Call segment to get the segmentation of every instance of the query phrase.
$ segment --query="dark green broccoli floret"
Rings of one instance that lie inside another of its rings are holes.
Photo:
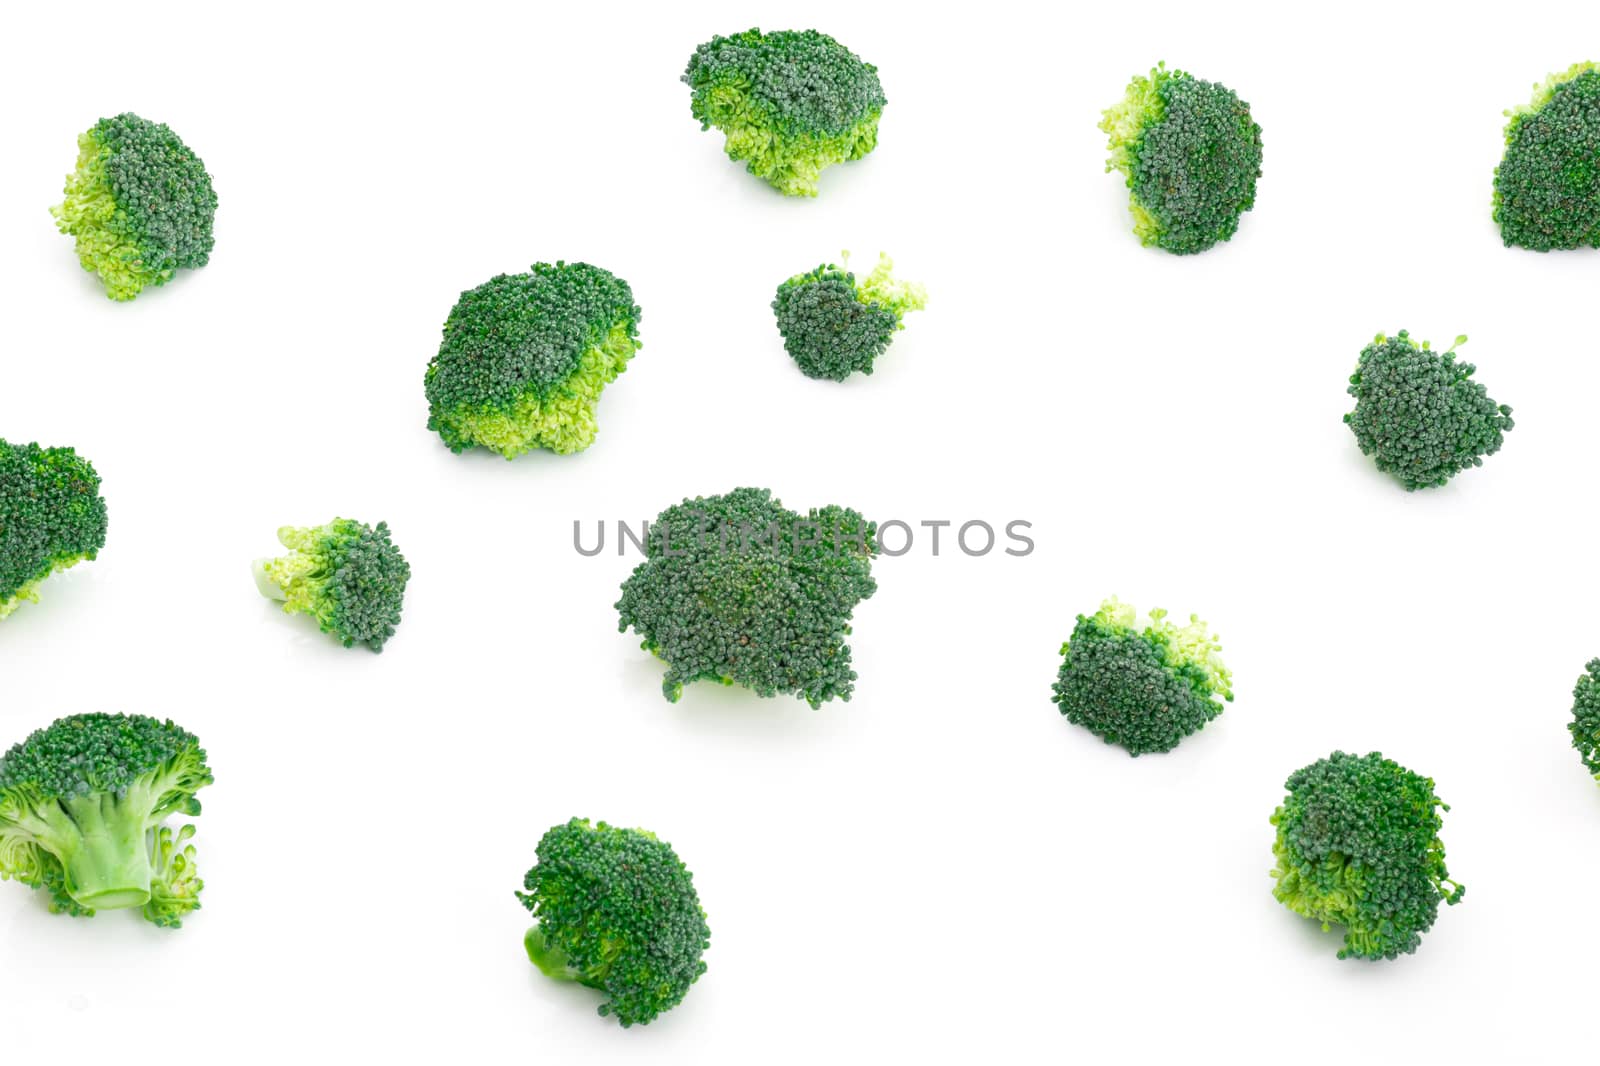
[[[1506,245],[1542,251],[1600,245],[1600,64],[1580,63],[1538,85],[1531,104],[1506,112],[1510,120],[1505,131],[1506,150],[1494,176],[1493,215]]]
[[[1468,339],[1460,335],[1451,349],[1442,354],[1432,351],[1427,341],[1418,346],[1403,329],[1394,338],[1380,334],[1363,350],[1347,390],[1356,400],[1356,408],[1344,416],[1364,454],[1374,457],[1377,468],[1398,478],[1407,490],[1441,486],[1459,472],[1482,464],[1482,458],[1500,450],[1504,434],[1514,427],[1510,408],[1490,400],[1484,386],[1471,379],[1476,366],[1456,362],[1454,350]]]
[[[1252,120],[1249,106],[1223,85],[1197,79],[1182,71],[1168,71],[1162,63],[1146,77],[1134,76],[1123,100],[1105,112],[1099,128],[1109,135],[1107,171],[1118,170],[1126,177],[1135,232],[1145,246],[1156,246],[1177,254],[1197,253],[1234,236],[1242,213],[1252,208],[1263,156],[1260,127]]]
[[[597,989],[607,994],[599,1014],[614,1014],[623,1027],[646,1023],[679,1004],[707,967],[700,957],[709,946],[709,930],[690,873],[671,847],[652,833],[575,818],[546,832],[537,847],[537,864],[528,872],[518,897],[539,921],[524,936],[529,959],[546,975]]]
[[[354,520],[337,518],[325,526],[304,528],[281,527],[277,539],[292,552],[280,558],[258,560],[252,565],[259,590],[271,599],[282,601],[285,613],[306,613],[316,619],[322,631],[335,635],[347,648],[360,642],[378,653],[400,622],[404,592],[411,573],[408,563],[391,540],[386,522],[373,527]]]
[[[1070,722],[1083,726],[1110,744],[1119,744],[1132,755],[1169,751],[1221,713],[1224,707],[1215,697],[1232,701],[1231,676],[1220,656],[1221,645],[1196,615],[1183,628],[1165,620],[1167,612],[1158,608],[1149,612],[1150,621],[1140,626],[1134,608],[1112,597],[1092,616],[1079,615],[1070,639],[1059,650],[1064,657],[1054,687],[1054,702]]]
[[[1347,930],[1339,958],[1391,959],[1414,952],[1435,920],[1440,901],[1454,906],[1464,895],[1464,887],[1450,879],[1439,834],[1442,823],[1439,812],[1450,809],[1434,795],[1433,782],[1376,753],[1358,757],[1339,751],[1294,773],[1287,780],[1288,795],[1269,820],[1277,829],[1273,850],[1276,858],[1274,896],[1294,912],[1321,922],[1325,931],[1336,923]]]
[[[75,172],[67,177],[64,202],[51,209],[61,232],[75,237],[77,253],[83,268],[99,276],[110,298],[131,301],[144,287],[164,285],[180,269],[206,266],[213,247],[213,222],[218,200],[203,162],[166,125],[149,122],[129,112],[110,118],[104,118],[78,138],[79,152]]]
[[[886,102],[875,67],[864,62],[836,40],[815,30],[763,33],[756,29],[728,37],[719,36],[700,46],[691,57],[682,80],[692,88],[691,111],[704,130],[714,126],[726,134],[726,154],[788,196],[815,196],[821,172],[833,164],[862,158],[876,148],[879,119]]]
[[[45,449],[35,443],[14,446],[0,439],[0,620],[6,617],[24,602],[37,602],[37,586],[54,573],[95,557],[106,541],[107,507],[99,493],[100,479],[90,462],[68,447]]]
[[[1579,752],[1585,767],[1600,781],[1600,659],[1594,659],[1586,664],[1586,673],[1579,678],[1574,689],[1573,720],[1568,725],[1573,747]]]
[[[877,589],[870,571],[877,527],[852,510],[831,506],[800,514],[787,509],[765,489],[739,488],[725,495],[691,499],[665,509],[647,531],[646,559],[623,584],[619,609],[621,632],[632,626],[646,648],[668,664],[662,692],[676,702],[686,684],[708,679],[748,687],[763,697],[793,693],[815,708],[834,697],[849,700],[855,678],[847,638],[852,610]]]
[[[622,372],[640,345],[638,338],[639,311],[628,284],[603,269],[582,263],[534,264],[530,274],[500,275],[462,295],[445,323],[441,345],[424,376],[430,410],[429,425],[455,453],[477,445],[511,458],[540,447],[565,455],[588,448],[597,433],[595,411],[602,389]]]
[[[845,267],[823,264],[812,271],[789,278],[779,286],[772,306],[787,351],[807,377],[840,381],[857,372],[871,375],[876,358],[886,350],[908,311],[924,309],[928,299],[923,285],[895,281],[891,276],[893,261],[882,252],[874,270],[861,280],[847,270],[849,257],[847,252],[841,254]]]
[[[202,809],[194,793],[214,780],[197,738],[170,722],[138,715],[85,714],[63,718],[38,731],[0,757],[0,880],[13,879],[48,893],[51,912],[91,917],[97,910],[141,907],[146,918],[159,926],[177,927],[188,913],[198,909],[202,882],[195,873],[194,826],[185,824],[176,835],[164,822],[171,814],[198,815]]]

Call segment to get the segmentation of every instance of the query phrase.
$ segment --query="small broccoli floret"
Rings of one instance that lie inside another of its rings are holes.
[[[539,920],[525,935],[525,947],[532,962],[549,977],[577,982],[606,993],[599,1015],[614,1015],[623,1027],[647,1023],[679,1004],[707,967],[700,957],[709,946],[709,930],[690,873],[671,847],[652,833],[575,818],[546,832],[537,847],[537,863],[525,876],[524,889],[516,895]]]
[[[35,733],[0,757],[0,880],[13,879],[48,894],[52,912],[92,917],[96,911],[139,907],[154,924],[173,928],[198,907],[202,881],[195,874],[194,826],[186,824],[176,835],[163,823],[172,814],[199,815],[201,808],[195,792],[214,781],[197,738],[173,723],[139,715],[85,714],[63,718]]]
[[[99,492],[100,479],[91,463],[69,447],[41,448],[38,444],[12,445],[0,439],[0,620],[6,617],[24,602],[38,602],[37,587],[54,573],[95,558],[106,541],[107,507]]]
[[[848,269],[849,252],[842,252],[843,267],[827,264],[786,280],[779,287],[772,305],[786,349],[806,376],[842,382],[853,373],[871,374],[875,360],[888,348],[895,332],[902,329],[905,312],[924,309],[928,299],[923,285],[896,281],[891,276],[893,261],[881,252],[876,267],[859,281]]]
[[[1482,458],[1500,450],[1504,433],[1513,429],[1512,409],[1489,398],[1483,385],[1471,380],[1476,366],[1457,362],[1453,351],[1468,339],[1460,335],[1451,349],[1442,354],[1432,351],[1427,341],[1418,346],[1403,329],[1394,338],[1380,334],[1363,350],[1347,390],[1356,400],[1356,408],[1344,416],[1364,454],[1374,457],[1377,468],[1398,478],[1407,490],[1441,486],[1459,472],[1482,464]]]
[[[203,162],[166,126],[126,113],[102,120],[78,138],[79,152],[75,172],[67,177],[64,203],[50,209],[62,233],[74,236],[81,266],[100,277],[110,299],[133,300],[144,287],[164,285],[180,269],[206,266],[213,247],[213,222],[218,200]]]
[[[1146,77],[1134,76],[1122,101],[1105,111],[1099,128],[1109,135],[1107,171],[1118,170],[1126,177],[1135,232],[1145,246],[1156,246],[1176,254],[1198,253],[1234,236],[1242,213],[1252,208],[1263,156],[1260,127],[1252,120],[1249,106],[1221,84],[1200,80],[1180,70],[1167,71],[1163,62]]]
[[[1568,725],[1573,747],[1578,751],[1586,768],[1600,781],[1600,657],[1585,664],[1586,673],[1579,678],[1574,689],[1573,719]]]
[[[1180,627],[1166,620],[1166,610],[1150,610],[1148,622],[1140,626],[1135,609],[1112,596],[1093,616],[1079,615],[1071,637],[1059,650],[1064,658],[1053,688],[1055,704],[1069,721],[1086,728],[1109,744],[1119,744],[1132,755],[1169,751],[1221,713],[1224,707],[1215,697],[1232,701],[1231,675],[1220,657],[1221,644],[1197,616],[1191,615],[1189,625]]]
[[[646,648],[668,664],[662,690],[669,701],[678,700],[685,685],[702,679],[742,685],[767,698],[782,693],[802,697],[814,708],[835,697],[848,701],[856,677],[846,639],[853,608],[877,589],[870,572],[877,528],[855,511],[830,505],[804,515],[788,510],[765,489],[739,488],[725,495],[688,499],[663,511],[647,531],[646,559],[623,584],[618,608],[620,632],[632,626]]]
[[[285,613],[305,613],[315,618],[323,632],[331,633],[347,647],[360,643],[379,653],[400,622],[404,592],[411,573],[408,563],[391,540],[386,522],[373,527],[351,519],[336,518],[325,526],[304,528],[281,527],[277,539],[292,552],[280,558],[256,560],[252,568],[261,594],[282,602]]]
[[[1506,245],[1542,251],[1600,245],[1600,65],[1585,61],[1537,85],[1531,104],[1507,111],[1506,150],[1494,176],[1493,215]]]
[[[1346,937],[1338,958],[1391,959],[1414,952],[1434,922],[1440,901],[1453,906],[1463,898],[1464,887],[1450,879],[1439,834],[1442,823],[1439,812],[1449,810],[1433,792],[1433,782],[1376,753],[1358,757],[1339,751],[1294,773],[1287,780],[1288,795],[1269,820],[1276,828],[1273,895],[1294,912],[1321,922],[1325,931],[1335,924],[1345,927]]]
[[[429,425],[455,453],[479,445],[510,459],[538,447],[565,455],[586,449],[597,433],[595,411],[602,389],[622,372],[640,345],[638,338],[639,309],[627,283],[603,269],[582,263],[535,263],[530,274],[501,275],[461,295],[445,324],[441,346],[425,373],[425,388],[430,407]]]
[[[749,171],[789,196],[816,196],[821,172],[831,165],[864,157],[876,147],[879,120],[886,101],[875,69],[834,39],[814,30],[764,33],[754,29],[728,37],[718,36],[700,46],[691,57],[682,79],[692,89],[691,110],[703,130],[715,126],[726,134],[726,152],[731,159],[745,162]]]

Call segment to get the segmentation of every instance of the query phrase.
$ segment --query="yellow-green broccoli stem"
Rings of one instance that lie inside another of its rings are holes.
[[[99,276],[110,299],[125,301],[135,298],[147,285],[162,285],[175,271],[154,271],[145,266],[138,241],[133,236],[126,213],[120,211],[105,168],[109,149],[101,145],[92,130],[78,137],[79,153],[74,171],[66,180],[64,201],[51,209],[61,232],[75,237],[75,250],[83,269]]]
[[[488,407],[442,411],[436,416],[437,428],[447,440],[470,442],[511,459],[540,447],[559,454],[572,454],[590,447],[598,432],[596,408],[604,387],[619,376],[640,346],[624,322],[611,327],[602,343],[586,347],[573,373],[544,396],[529,389],[508,412]]]
[[[760,117],[741,101],[738,105],[724,108],[724,117],[712,123],[725,133],[725,150],[730,159],[745,163],[747,170],[787,196],[814,197],[818,195],[821,174],[830,166],[863,158],[876,147],[881,113],[875,112],[847,132],[831,135],[803,134],[788,136],[763,124]]]

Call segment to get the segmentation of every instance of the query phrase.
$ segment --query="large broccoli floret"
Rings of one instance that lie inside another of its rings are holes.
[[[841,381],[856,372],[871,375],[876,358],[888,348],[906,313],[926,307],[927,291],[921,284],[899,282],[890,277],[894,262],[881,252],[876,267],[861,280],[848,270],[849,252],[842,252],[843,268],[829,263],[784,281],[779,287],[772,305],[786,349],[807,377]]]
[[[1122,101],[1105,111],[1099,128],[1109,135],[1107,171],[1118,170],[1126,177],[1135,232],[1145,246],[1156,246],[1176,254],[1198,253],[1234,236],[1240,216],[1253,206],[1263,155],[1260,127],[1252,120],[1249,106],[1221,84],[1204,81],[1178,70],[1168,71],[1162,63],[1146,77],[1134,76]]]
[[[36,443],[15,446],[0,439],[0,620],[6,617],[24,602],[37,602],[37,587],[54,573],[95,557],[105,543],[108,521],[106,504],[99,494],[100,479],[90,462],[69,447],[42,448]]]
[[[855,511],[830,505],[803,515],[787,509],[765,489],[739,488],[723,496],[698,497],[667,508],[648,529],[646,558],[621,587],[619,631],[632,626],[647,648],[668,665],[662,688],[667,700],[677,701],[685,685],[702,679],[742,685],[767,698],[782,693],[802,697],[814,708],[835,697],[849,700],[855,678],[847,638],[852,610],[877,589],[870,572],[877,528]]]
[[[213,222],[218,200],[203,162],[166,126],[126,113],[102,120],[78,138],[79,152],[75,171],[66,180],[64,203],[50,209],[62,233],[74,236],[81,266],[100,277],[109,298],[130,301],[145,287],[163,285],[180,269],[206,266],[213,247]]]
[[[1086,728],[1110,744],[1119,744],[1132,755],[1168,751],[1223,712],[1221,700],[1232,701],[1231,676],[1220,656],[1221,644],[1197,616],[1191,615],[1189,625],[1180,627],[1166,620],[1166,610],[1152,609],[1148,622],[1140,626],[1135,609],[1112,596],[1093,616],[1079,616],[1070,639],[1059,649],[1064,658],[1053,687],[1055,704],[1069,721]]]
[[[519,899],[539,920],[525,935],[525,947],[532,962],[549,977],[577,982],[606,993],[598,1013],[614,1015],[622,1025],[645,1024],[679,1004],[707,967],[700,957],[709,946],[709,930],[689,871],[671,847],[652,833],[575,818],[546,832],[537,848],[537,864],[527,873]]]
[[[816,196],[820,173],[828,166],[864,157],[876,147],[879,120],[886,101],[875,69],[831,37],[813,30],[764,33],[754,29],[728,37],[719,36],[700,46],[691,57],[682,80],[692,88],[692,115],[707,129],[714,126],[726,134],[726,154],[788,196]]]
[[[1600,659],[1594,659],[1586,664],[1586,673],[1579,678],[1574,689],[1573,719],[1568,725],[1573,747],[1578,751],[1586,768],[1600,781]]]
[[[171,814],[198,815],[201,809],[195,793],[214,779],[196,738],[173,723],[143,716],[99,713],[65,717],[38,731],[0,757],[0,880],[13,879],[48,893],[51,912],[91,917],[96,911],[140,907],[147,919],[160,926],[177,927],[188,913],[198,909],[203,882],[195,874],[194,826],[186,824],[175,834],[164,822]]]
[[[638,338],[639,309],[627,283],[603,269],[583,263],[535,263],[530,273],[498,276],[462,295],[445,322],[441,347],[426,371],[425,388],[430,407],[429,425],[455,453],[479,445],[511,459],[536,447],[562,454],[584,450],[593,442],[597,429],[595,411],[602,389],[622,372],[640,345]]]
[[[1433,792],[1433,782],[1376,753],[1360,756],[1337,752],[1294,773],[1287,780],[1288,795],[1269,820],[1278,829],[1273,849],[1276,858],[1274,896],[1295,912],[1321,922],[1325,931],[1336,923],[1347,930],[1339,958],[1391,959],[1414,952],[1435,920],[1439,903],[1457,904],[1465,888],[1450,879],[1439,834],[1442,823],[1439,812],[1450,809]]]
[[[1471,379],[1476,366],[1457,362],[1453,351],[1468,339],[1460,335],[1451,349],[1442,354],[1432,351],[1427,341],[1417,345],[1404,329],[1392,338],[1380,334],[1363,350],[1347,390],[1356,400],[1356,408],[1344,416],[1364,454],[1374,457],[1378,469],[1397,477],[1407,490],[1441,486],[1460,471],[1482,465],[1482,459],[1500,450],[1504,434],[1514,427],[1510,408],[1490,400],[1483,385]]]
[[[306,613],[315,618],[323,632],[331,633],[347,647],[361,642],[378,653],[399,624],[405,589],[410,576],[409,565],[391,540],[386,522],[373,527],[351,519],[337,518],[322,527],[281,527],[277,539],[292,552],[280,558],[256,560],[252,567],[259,590],[271,599],[282,601],[285,613]]]
[[[1506,150],[1494,176],[1493,215],[1506,245],[1543,251],[1600,245],[1600,65],[1585,61],[1539,84],[1530,104],[1505,112],[1510,120],[1505,130]]]

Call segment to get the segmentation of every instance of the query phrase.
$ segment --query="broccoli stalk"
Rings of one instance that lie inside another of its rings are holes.
[[[409,565],[391,540],[386,522],[373,527],[354,520],[338,518],[321,527],[281,527],[277,539],[292,552],[284,557],[257,559],[251,566],[260,593],[283,604],[284,613],[305,613],[315,618],[322,631],[332,634],[348,648],[359,642],[379,653],[400,621],[405,589],[410,577]]]
[[[195,793],[213,780],[196,738],[171,723],[141,716],[91,714],[62,718],[11,749],[0,761],[0,879],[15,879],[52,895],[52,910],[91,916],[97,910],[143,907],[147,918],[158,925],[178,926],[183,916],[199,907],[200,881],[194,872],[193,826],[187,825],[175,836],[163,823],[172,814],[199,815],[201,808]]]

